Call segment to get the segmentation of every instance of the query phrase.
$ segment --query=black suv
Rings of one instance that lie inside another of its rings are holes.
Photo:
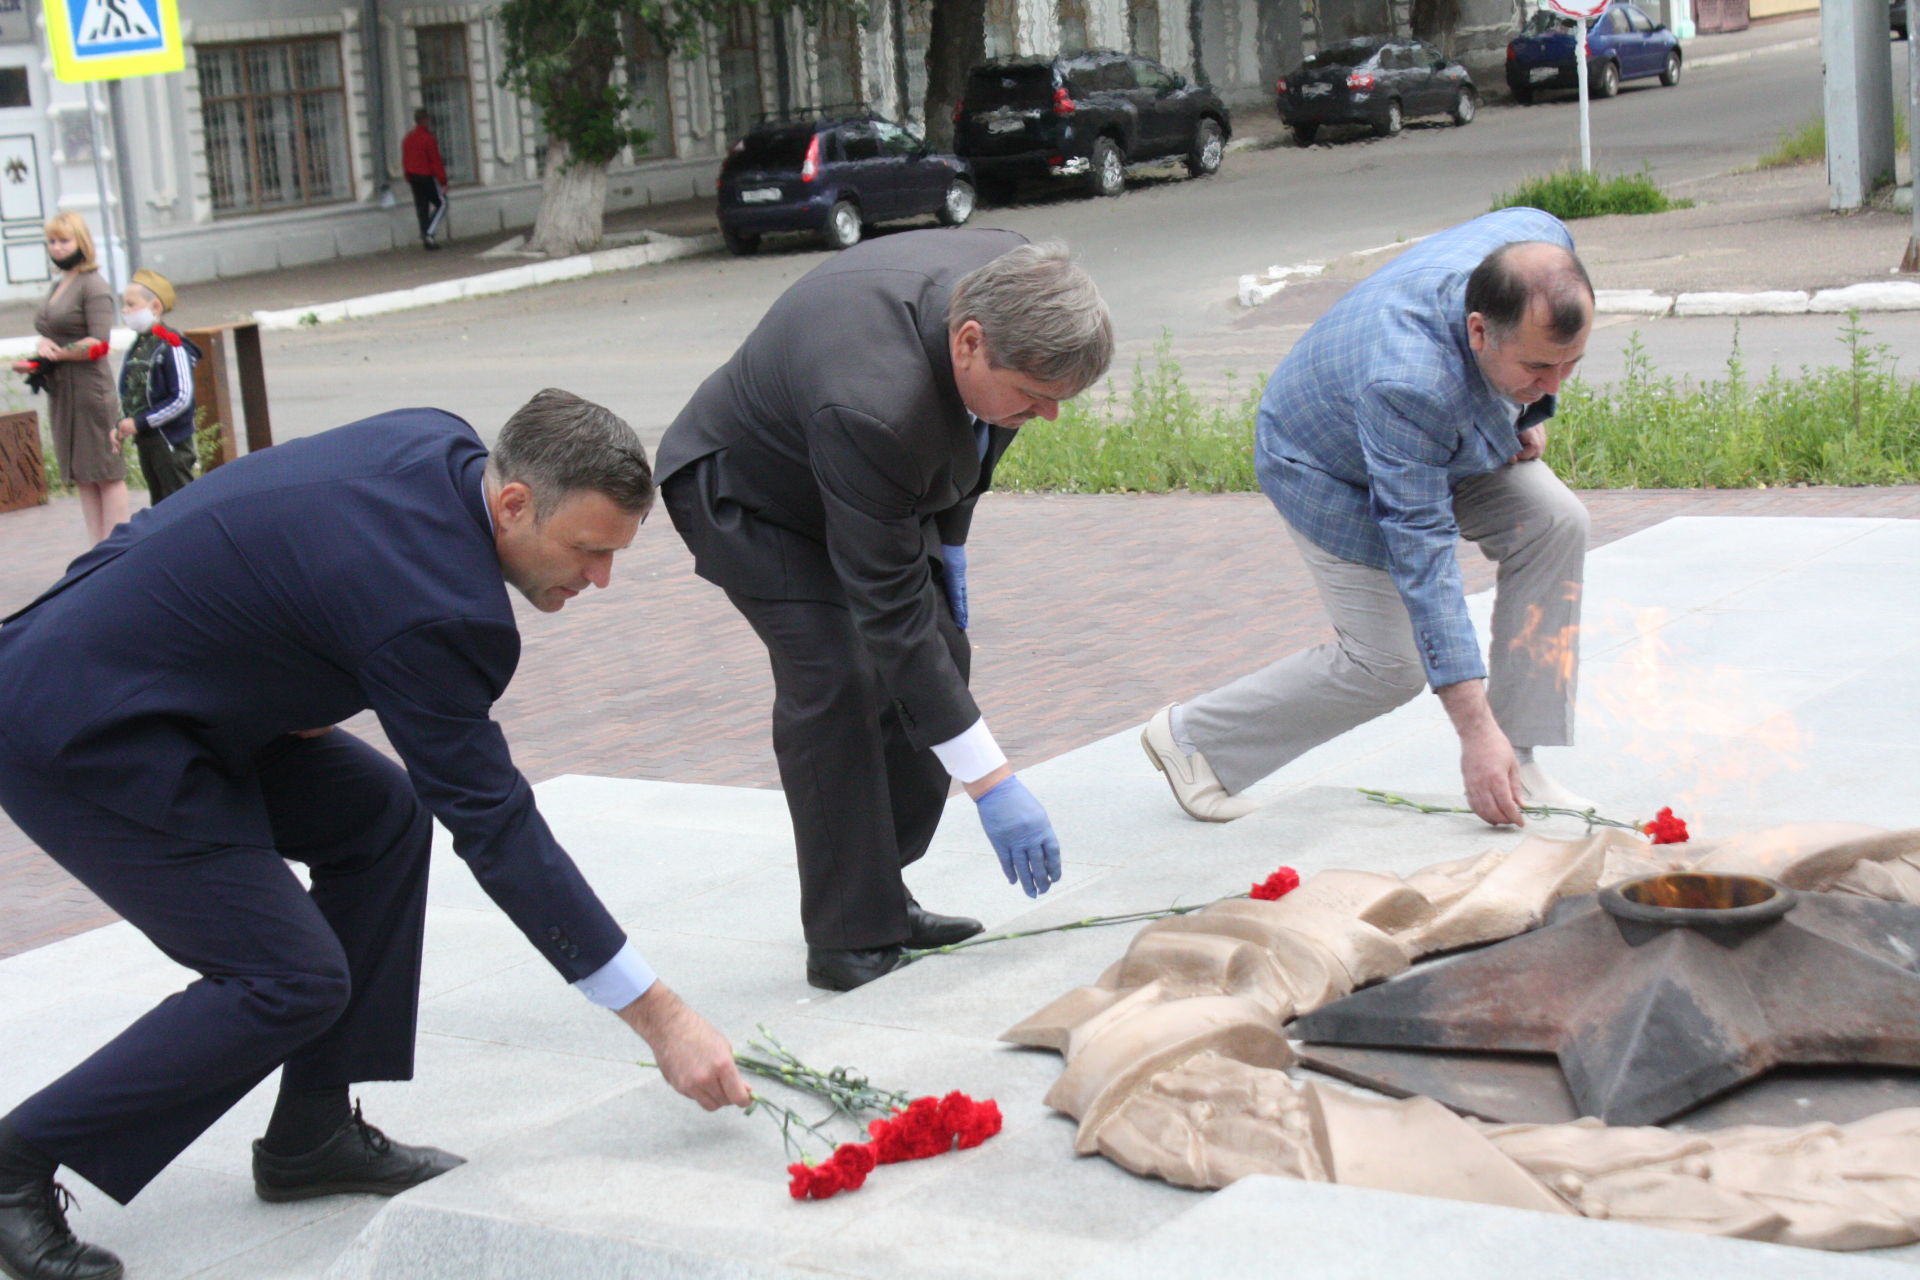
[[[756,251],[763,235],[786,232],[819,233],[831,248],[846,248],[860,241],[865,225],[932,214],[943,224],[956,227],[970,219],[976,196],[967,164],[955,156],[933,153],[918,137],[893,122],[859,108],[833,109],[764,120],[737,142],[723,162],[717,182],[717,216],[728,248],[739,255]]]
[[[1181,156],[1195,178],[1217,172],[1231,128],[1229,111],[1211,89],[1193,84],[1152,60],[1110,51],[1092,51],[1046,59],[1007,59],[978,66],[969,75],[963,99],[954,107],[955,151],[971,163],[986,194],[1003,199],[1022,177],[1084,177],[1094,194],[1112,196],[1122,192],[1126,164]]]

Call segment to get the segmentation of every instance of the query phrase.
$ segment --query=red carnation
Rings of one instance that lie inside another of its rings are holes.
[[[177,348],[181,346],[183,340],[179,334],[163,326],[156,324],[152,330],[155,336],[170,347]]]
[[[87,349],[87,359],[91,361],[97,361],[106,356],[109,351],[108,343],[94,339]]]
[[[1641,831],[1649,837],[1652,844],[1657,845],[1688,842],[1689,834],[1685,821],[1675,816],[1670,806],[1658,811],[1654,819],[1642,825]]]
[[[1001,1112],[994,1100],[989,1099],[983,1102],[975,1103],[966,1125],[957,1131],[957,1146],[962,1149],[969,1149],[977,1146],[1000,1131],[1003,1123]]]
[[[837,1167],[845,1181],[847,1190],[858,1189],[876,1166],[877,1160],[873,1149],[865,1144],[847,1143],[838,1147],[828,1163]]]
[[[1261,882],[1253,885],[1249,894],[1253,899],[1270,901],[1277,900],[1300,886],[1300,877],[1292,867],[1281,866]]]

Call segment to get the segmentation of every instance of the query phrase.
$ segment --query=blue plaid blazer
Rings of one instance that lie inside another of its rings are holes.
[[[1258,410],[1255,465],[1262,488],[1284,517],[1330,555],[1389,571],[1408,609],[1429,683],[1435,688],[1486,675],[1469,615],[1454,550],[1459,534],[1451,494],[1462,480],[1497,470],[1519,451],[1518,429],[1552,416],[1552,396],[1529,407],[1525,416],[1485,381],[1468,343],[1465,298],[1467,277],[1489,252],[1505,243],[1534,239],[1573,247],[1562,222],[1537,209],[1513,208],[1485,215],[1425,240],[1358,285],[1312,326],[1272,375]]]

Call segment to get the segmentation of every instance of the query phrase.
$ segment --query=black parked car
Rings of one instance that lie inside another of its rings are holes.
[[[765,121],[753,127],[723,160],[718,181],[718,219],[729,250],[742,254],[755,252],[765,234],[808,231],[822,236],[830,247],[846,248],[860,241],[865,225],[932,214],[949,227],[967,222],[975,208],[975,192],[968,164],[956,156],[934,153],[918,137],[896,124],[864,110],[808,113]]]
[[[1301,145],[1311,144],[1323,124],[1366,124],[1381,137],[1397,134],[1408,117],[1449,114],[1459,126],[1469,123],[1477,112],[1480,96],[1464,65],[1444,58],[1430,46],[1419,41],[1360,38],[1325,48],[1276,82],[1279,115]]]
[[[1890,9],[1891,29],[1896,38],[1903,40],[1909,37],[1908,12],[1908,0],[1890,0]]]
[[[1092,51],[1046,59],[1021,58],[993,62],[973,69],[954,112],[955,150],[972,164],[987,194],[1002,197],[1023,177],[1083,178],[1095,195],[1116,196],[1123,190],[1126,164],[1169,157],[1183,157],[1190,175],[1201,178],[1218,170],[1231,129],[1230,113],[1217,95],[1150,60],[1112,51]]]

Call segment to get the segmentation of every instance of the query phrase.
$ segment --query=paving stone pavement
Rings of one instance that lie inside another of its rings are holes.
[[[982,504],[971,539],[976,691],[997,734],[1018,768],[1045,761],[1135,724],[1169,700],[1183,698],[1327,636],[1327,623],[1307,573],[1261,494],[1101,496],[989,494]],[[565,773],[767,788],[778,786],[766,725],[772,692],[763,650],[717,590],[695,577],[677,535],[659,518],[616,563],[613,586],[550,617],[522,608],[523,657],[516,680],[496,711],[522,769],[535,783]],[[1703,491],[1612,491],[1587,493],[1597,547],[1676,515],[1920,517],[1920,487]],[[0,817],[0,956],[14,955],[110,922],[116,917]],[[0,618],[29,601],[82,549],[78,504],[69,499],[0,517]],[[1492,585],[1491,567],[1469,549],[1462,559],[1470,592]],[[371,715],[347,726],[386,747]]]

